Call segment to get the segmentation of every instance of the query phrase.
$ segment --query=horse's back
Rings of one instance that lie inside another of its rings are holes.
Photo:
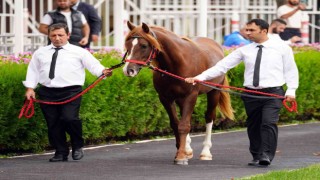
[[[198,45],[201,50],[207,52],[211,58],[209,58],[215,62],[215,63],[222,59],[224,57],[224,53],[222,48],[220,44],[213,40],[209,38],[203,37],[196,37],[192,40]]]
[[[201,67],[198,66],[197,71],[200,70],[201,72],[213,66],[224,57],[224,53],[222,48],[220,44],[219,44],[215,41],[209,38],[201,37],[194,37],[193,39],[192,37],[192,42],[197,46],[196,50],[197,48],[198,53],[195,54],[198,54],[197,62]]]

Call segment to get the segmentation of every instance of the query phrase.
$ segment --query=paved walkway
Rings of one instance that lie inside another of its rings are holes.
[[[66,162],[51,163],[47,161],[53,154],[37,155],[4,159],[0,159],[0,180],[18,180],[22,179],[43,180],[47,179],[72,180],[161,180],[199,180],[230,179],[234,177],[241,177],[283,169],[294,169],[307,166],[311,164],[320,163],[320,157],[314,154],[320,152],[320,123],[288,126],[279,128],[279,137],[278,152],[271,166],[267,168],[250,167],[246,165],[251,158],[248,149],[248,140],[246,131],[231,132],[227,133],[213,134],[213,144],[212,153],[215,158],[211,161],[202,161],[198,160],[199,155],[202,147],[203,136],[196,136],[192,138],[192,146],[194,150],[194,158],[189,161],[189,166],[183,166],[173,165],[173,160],[175,153],[175,141],[171,139],[168,140],[126,144],[122,145],[108,145],[100,147],[93,147],[85,149],[85,157],[79,161],[70,160]]]

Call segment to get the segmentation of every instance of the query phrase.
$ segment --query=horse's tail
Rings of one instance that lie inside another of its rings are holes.
[[[233,109],[231,105],[231,99],[229,93],[224,91],[220,91],[220,95],[219,104],[218,103],[221,112],[225,117],[231,120],[234,120],[234,113]],[[227,77],[225,77],[223,85],[225,86],[229,86],[228,80]]]

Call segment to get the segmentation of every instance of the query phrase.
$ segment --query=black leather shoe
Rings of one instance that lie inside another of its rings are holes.
[[[250,166],[258,166],[259,164],[259,160],[254,159],[254,160],[251,161],[247,164]]]
[[[269,158],[267,157],[262,157],[261,159],[260,157],[259,164],[261,166],[269,166],[271,162]]]
[[[55,162],[68,161],[68,157],[66,156],[64,156],[60,154],[56,155],[53,155],[55,156],[51,158],[50,157],[49,162]]]
[[[72,151],[72,156],[73,160],[79,160],[83,158],[84,154],[83,149],[81,148],[73,150]]]

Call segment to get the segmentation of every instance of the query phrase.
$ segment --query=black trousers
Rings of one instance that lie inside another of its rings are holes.
[[[288,40],[294,36],[296,36],[301,37],[301,33],[299,28],[285,28],[285,30],[278,35],[282,38],[280,39],[287,40]]]
[[[48,131],[48,136],[50,144],[55,148],[57,154],[61,154],[66,156],[69,154],[69,150],[67,142],[66,133],[70,134],[71,144],[73,149],[83,147],[84,141],[82,135],[82,123],[79,117],[79,113],[81,102],[81,97],[66,104],[59,105],[55,105],[39,104],[47,123]],[[39,98],[43,100],[53,101],[69,97],[78,93],[82,90],[82,86],[73,86],[62,88],[50,88],[43,86],[41,86],[38,91]]]
[[[267,156],[272,161],[275,155],[276,150],[277,146],[278,136],[278,130],[277,123],[279,119],[279,113],[282,107],[282,99],[263,99],[241,96],[244,103],[247,115],[247,131],[250,143],[249,149],[254,159],[259,159],[264,156]],[[272,88],[268,88],[260,90],[259,91],[267,93],[277,94],[282,96],[284,95],[284,91],[282,87],[276,87]]]

